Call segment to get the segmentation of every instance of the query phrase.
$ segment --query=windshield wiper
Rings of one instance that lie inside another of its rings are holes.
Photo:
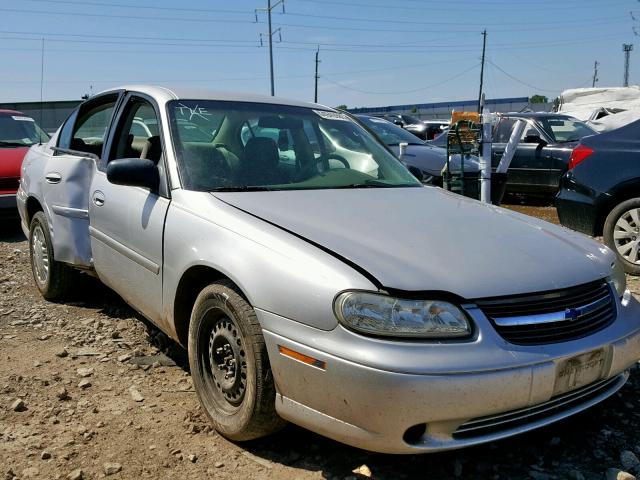
[[[412,186],[411,184],[390,184],[377,181],[373,180],[367,180],[361,183],[355,183],[344,185],[330,187],[328,188],[343,189],[347,189],[370,188],[394,188]]]
[[[250,192],[259,191],[270,191],[274,189],[262,186],[237,186],[235,187],[222,187],[216,188],[211,191],[216,192],[233,192],[246,191]]]
[[[30,146],[33,144],[27,144],[19,142],[15,142],[5,141],[0,140],[0,146],[5,146],[22,147]]]

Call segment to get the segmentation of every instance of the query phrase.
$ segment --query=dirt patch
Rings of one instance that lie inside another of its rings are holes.
[[[197,403],[183,350],[134,313],[119,297],[89,277],[73,300],[59,304],[45,302],[34,287],[29,266],[27,245],[16,223],[0,223],[0,472],[1,478],[74,479],[115,478],[180,479],[184,478],[283,479],[347,479],[377,478],[554,479],[602,479],[608,467],[622,468],[640,453],[640,443],[636,436],[640,423],[638,404],[640,385],[634,374],[621,392],[588,412],[558,424],[500,442],[449,453],[415,456],[378,455],[345,446],[291,425],[278,435],[245,444],[231,443],[213,432]]]

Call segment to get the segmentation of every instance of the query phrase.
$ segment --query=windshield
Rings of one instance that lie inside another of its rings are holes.
[[[572,142],[580,140],[583,137],[598,133],[583,122],[568,118],[542,118],[538,120],[539,124],[548,135],[558,143]]]
[[[419,187],[422,186],[406,168],[369,133],[344,113],[307,108],[257,103],[199,100],[170,101],[168,108],[174,143],[183,187],[190,190],[211,191],[273,190],[352,188]],[[194,125],[199,133],[194,136]]]
[[[390,146],[396,146],[403,142],[414,145],[419,144],[424,144],[424,142],[420,139],[406,130],[386,120],[374,117],[359,117],[362,122],[368,127],[386,144]]]
[[[0,147],[13,146],[30,146],[36,143],[48,141],[49,137],[37,125],[33,119],[25,115],[16,113],[12,115],[0,115]]]
[[[422,123],[422,121],[416,117],[415,117],[408,115],[401,115],[401,117],[404,123],[407,124],[418,124],[418,125]]]

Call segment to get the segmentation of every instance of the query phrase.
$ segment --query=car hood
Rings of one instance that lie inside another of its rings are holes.
[[[0,178],[15,178],[20,177],[20,170],[24,157],[30,147],[0,147]]]
[[[404,160],[407,165],[416,167],[429,174],[435,176],[441,176],[441,172],[446,162],[446,150],[424,144],[425,145],[408,145],[405,153]],[[393,146],[388,147],[399,157],[399,146]]]
[[[436,187],[408,188],[214,193],[215,197],[239,209],[289,231],[355,264],[377,280],[378,287],[403,291],[447,291],[468,299],[552,290],[589,282],[610,275],[613,254],[609,249],[587,237],[537,219],[450,193]]]

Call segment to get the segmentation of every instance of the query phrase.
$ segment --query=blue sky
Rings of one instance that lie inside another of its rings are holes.
[[[622,43],[636,43],[633,26],[640,26],[640,3],[636,0],[459,0],[455,2],[440,0],[286,0],[284,15],[280,7],[274,9],[274,28],[281,28],[282,42],[273,44],[277,95],[312,101],[315,46],[320,45],[319,102],[333,106],[346,103],[349,107],[418,103],[477,98],[483,28],[488,30],[485,90],[488,97],[529,96],[536,93],[554,97],[564,89],[591,85],[594,60],[599,62],[598,86],[621,86],[623,74]],[[41,38],[45,38],[44,100],[77,99],[92,88],[94,93],[120,84],[136,82],[269,93],[268,48],[260,46],[260,33],[267,33],[266,15],[259,12],[257,24],[254,9],[266,7],[266,0],[195,0],[179,2],[175,0],[0,0],[0,101],[34,101],[40,98]],[[640,41],[631,55],[630,84],[640,82]],[[633,20],[630,12],[636,10],[638,21]]]

